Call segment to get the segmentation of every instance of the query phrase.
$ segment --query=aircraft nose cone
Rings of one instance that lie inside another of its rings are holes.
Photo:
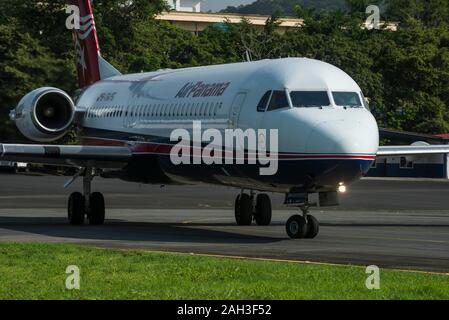
[[[379,134],[377,124],[374,119],[367,118],[365,119],[351,120],[346,119],[325,121],[319,124],[310,134],[308,138],[306,147],[307,153],[316,154],[337,154],[341,155],[348,154],[358,154],[373,155],[377,153],[379,142]]]

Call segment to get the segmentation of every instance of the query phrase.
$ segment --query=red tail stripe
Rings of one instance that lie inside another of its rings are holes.
[[[89,27],[86,31],[78,30],[74,31],[74,38],[76,51],[77,63],[78,83],[80,88],[83,88],[92,84],[100,80],[99,55],[100,54],[99,43],[94,20],[91,0],[66,0],[67,4],[71,5],[75,5],[79,7],[81,17],[88,17],[86,21],[82,21],[80,25],[84,26],[91,23],[93,27]],[[80,35],[87,36],[84,40],[80,36]]]

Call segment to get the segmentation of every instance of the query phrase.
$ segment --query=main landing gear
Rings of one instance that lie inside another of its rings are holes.
[[[85,169],[83,179],[83,194],[79,192],[75,192],[70,195],[68,202],[68,219],[71,225],[81,225],[84,223],[86,216],[90,225],[100,225],[104,223],[105,217],[105,203],[103,195],[98,192],[91,193],[91,183],[95,174],[92,169]]]
[[[272,212],[271,201],[267,194],[258,194],[256,198],[253,191],[249,194],[243,192],[238,195],[235,201],[235,218],[238,225],[246,226],[251,225],[253,220],[255,220],[256,224],[262,226],[266,226],[270,225],[272,216]]]

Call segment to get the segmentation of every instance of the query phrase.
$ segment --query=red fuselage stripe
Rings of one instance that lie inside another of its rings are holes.
[[[102,146],[129,146],[133,153],[137,154],[141,154],[145,153],[166,155],[170,154],[173,145],[157,143],[143,142],[130,143],[125,141],[104,139],[91,137],[87,138],[83,138],[81,142],[85,145]],[[373,160],[377,159],[375,155],[360,155],[356,154],[352,155],[332,154],[285,154],[279,153],[277,158],[286,160],[303,159],[352,159]],[[233,157],[233,153],[224,151],[223,154]],[[249,154],[245,151],[245,157],[253,155],[257,155],[253,153]],[[190,147],[195,150],[199,148],[194,148]]]

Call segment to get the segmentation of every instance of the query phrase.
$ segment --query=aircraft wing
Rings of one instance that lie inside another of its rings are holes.
[[[402,156],[423,155],[442,154],[449,153],[449,145],[429,145],[421,146],[423,145],[416,146],[410,145],[412,146],[383,146],[379,147],[377,154],[378,157],[387,157]]]
[[[0,144],[0,160],[48,165],[56,165],[80,167],[92,167],[110,169],[122,168],[126,165],[131,157],[131,150],[126,147],[90,146],[85,146],[75,145],[71,146],[65,145],[42,145],[20,144]]]

